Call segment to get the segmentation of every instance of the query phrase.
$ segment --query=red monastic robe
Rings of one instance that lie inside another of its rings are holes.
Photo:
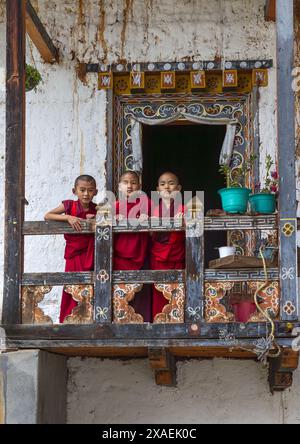
[[[66,241],[65,253],[64,257],[66,261],[65,272],[77,272],[92,271],[94,268],[94,234],[78,234],[74,235],[69,234],[64,236]],[[67,200],[63,202],[65,209],[65,214],[74,216],[85,220],[88,214],[96,215],[96,204],[91,202],[87,211],[81,205],[80,201]],[[71,295],[63,291],[60,312],[60,322],[63,323],[66,317],[72,313],[72,310],[78,305],[73,299]]]
[[[149,252],[149,233],[122,233],[114,235],[114,255],[113,266],[114,270],[141,270],[145,265],[146,259]],[[116,216],[121,215],[126,218],[138,218],[140,215],[145,214],[149,216],[151,213],[151,202],[147,196],[143,195],[137,198],[135,202],[127,202],[126,200],[116,201]],[[150,322],[151,318],[151,296],[145,285],[142,291],[136,295],[134,300],[129,304],[134,307],[135,311],[143,316],[145,322]]]
[[[151,270],[185,269],[185,232],[170,232],[168,233],[154,233],[152,237],[151,254]],[[185,214],[185,206],[179,205],[174,209],[174,200],[171,204],[170,209],[167,209],[162,200],[159,205],[154,210],[154,217],[174,217],[178,214]],[[164,306],[168,304],[168,301],[164,298],[163,294],[154,287],[153,290],[152,312],[153,320],[157,314],[162,312]]]

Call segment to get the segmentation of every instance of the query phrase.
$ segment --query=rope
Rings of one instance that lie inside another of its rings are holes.
[[[266,262],[265,258],[263,254],[263,246],[261,246],[259,250],[260,255],[262,259],[265,277],[265,281],[263,283],[255,292],[254,297],[254,301],[258,310],[271,325],[271,332],[267,338],[267,344],[271,344],[270,345],[269,349],[265,355],[265,357],[273,358],[277,358],[281,355],[282,351],[281,347],[276,343],[275,338],[275,324],[273,320],[267,311],[264,311],[261,307],[258,302],[258,293],[264,289],[268,284],[268,278]],[[272,349],[275,349],[275,353],[271,352]]]

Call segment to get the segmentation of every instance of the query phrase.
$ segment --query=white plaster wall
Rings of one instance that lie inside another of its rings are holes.
[[[218,359],[212,360],[194,360],[177,363],[177,375],[178,383],[176,388],[160,387],[155,384],[154,375],[147,360],[116,361],[110,360],[73,358],[68,361],[69,376],[68,389],[68,412],[67,423],[72,424],[143,424],[203,424],[300,424],[300,371],[295,372],[293,388],[287,392],[271,395],[267,381],[268,376],[266,368],[252,361],[235,361]]]

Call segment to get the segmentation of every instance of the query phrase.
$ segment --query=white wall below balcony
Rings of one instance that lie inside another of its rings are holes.
[[[270,394],[267,379],[267,371],[259,364],[252,361],[208,360],[194,360],[177,363],[178,384],[176,388],[159,387],[155,384],[153,373],[147,360],[114,361],[110,360],[74,358],[69,360],[68,367],[69,372],[68,393],[68,423],[109,424],[203,424],[261,424],[300,424],[300,399],[299,395],[300,383],[300,371],[296,372],[294,377],[295,381],[292,390],[282,393]]]

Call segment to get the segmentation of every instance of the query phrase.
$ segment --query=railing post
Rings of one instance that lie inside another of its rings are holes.
[[[204,218],[198,217],[192,217],[191,219],[187,216],[186,225],[186,291],[185,314],[185,322],[190,323],[201,322],[204,318],[204,239]]]
[[[112,216],[109,207],[103,207],[98,211],[96,224],[95,243],[95,273],[94,296],[94,318],[96,323],[112,323],[112,285],[113,275],[112,264],[113,242]]]
[[[297,320],[299,315],[297,279],[297,224],[296,213],[297,209],[296,202],[295,135],[295,98],[292,86],[292,73],[294,62],[294,0],[276,0],[277,28],[277,55],[278,73],[277,77],[278,85],[278,135],[280,190],[279,195],[279,213],[280,217],[279,226],[279,243],[281,302],[281,319],[285,321]]]
[[[6,149],[5,172],[5,248],[4,271],[3,312],[2,324],[19,324],[21,320],[20,299],[20,290],[23,268],[23,245],[22,226],[24,219],[25,175],[25,4],[26,0],[8,0],[6,4],[7,27],[6,90]]]

